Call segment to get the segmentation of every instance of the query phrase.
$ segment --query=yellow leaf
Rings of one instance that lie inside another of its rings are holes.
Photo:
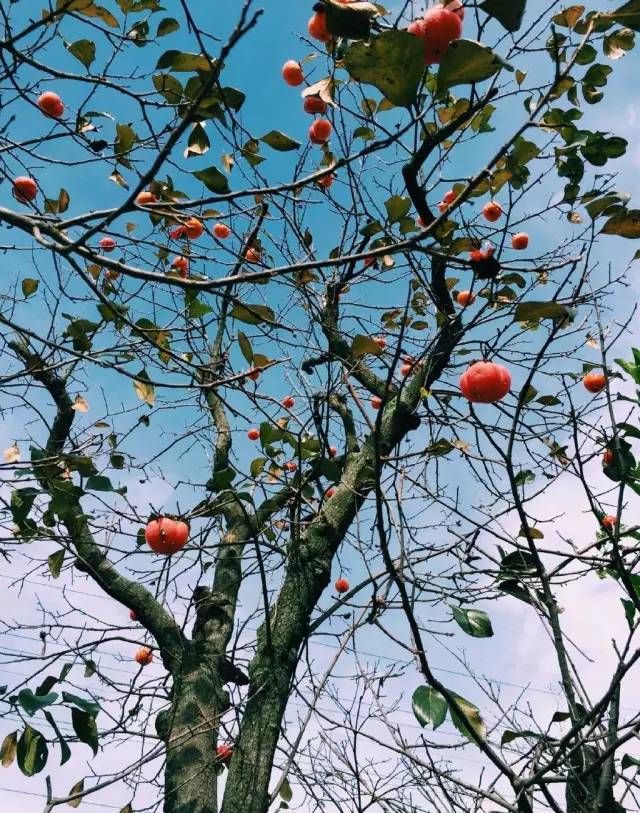
[[[139,399],[148,405],[153,406],[155,402],[155,390],[152,384],[147,380],[140,378],[133,381],[134,389]]]
[[[19,462],[21,458],[20,450],[15,442],[12,446],[4,450],[3,457],[6,462],[10,463]]]
[[[86,399],[82,395],[76,395],[72,409],[79,412],[87,413],[89,410],[89,405]]]

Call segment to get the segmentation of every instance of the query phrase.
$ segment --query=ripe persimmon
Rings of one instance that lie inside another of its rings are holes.
[[[605,373],[592,371],[583,376],[583,386],[591,393],[596,394],[605,389],[607,381]]]
[[[529,243],[529,235],[524,232],[520,232],[513,235],[511,241],[513,249],[518,250],[523,250],[527,248]]]
[[[491,362],[481,361],[472,364],[460,378],[460,388],[464,396],[470,401],[476,403],[494,403],[506,396],[511,387],[511,376],[508,370],[501,365]]]
[[[247,433],[248,438],[253,441],[258,440],[260,437],[260,433],[259,429],[255,428],[251,428]]]
[[[337,593],[342,594],[348,592],[350,586],[348,581],[344,578],[340,577],[342,578],[337,579],[334,586]]]
[[[331,122],[326,119],[320,118],[313,122],[309,129],[309,136],[313,143],[322,144],[326,143],[331,138],[332,128]]]
[[[290,409],[294,407],[295,403],[295,399],[291,396],[286,396],[281,402],[282,406],[288,409]]]
[[[466,307],[472,304],[476,301],[476,295],[469,291],[461,291],[457,294],[456,299],[457,303],[462,307]]]
[[[318,185],[325,189],[329,189],[332,186],[335,179],[335,174],[328,174],[323,177],[317,181]]]
[[[231,233],[231,229],[226,224],[222,223],[215,223],[213,230],[214,235],[219,239],[225,239],[229,237]]]
[[[191,240],[197,240],[204,232],[204,227],[202,223],[198,218],[191,217],[184,223],[184,231],[186,236]]]
[[[143,191],[138,194],[135,200],[136,204],[142,206],[152,203],[157,202],[157,196],[153,192],[146,190],[148,191]]]
[[[408,32],[422,39],[424,44],[424,64],[439,64],[454,40],[459,39],[462,33],[462,20],[458,14],[440,5],[436,5],[425,12],[422,19],[416,20],[407,27]]]
[[[617,524],[617,520],[615,516],[611,515],[607,515],[602,518],[601,523],[602,526],[611,532],[613,531]]]
[[[283,79],[289,86],[294,87],[301,85],[304,81],[304,74],[302,68],[298,62],[294,60],[289,60],[283,65],[282,72]]]
[[[483,215],[487,221],[492,222],[496,222],[500,218],[503,213],[503,209],[499,203],[495,201],[491,201],[486,203],[483,207],[482,211]]]
[[[329,42],[331,35],[327,28],[326,15],[323,11],[319,11],[312,16],[308,22],[307,30],[311,37],[323,43]]]
[[[218,758],[221,762],[228,762],[233,755],[233,749],[227,745],[222,744],[217,746],[216,750],[216,754]]]
[[[149,665],[153,660],[153,654],[152,650],[148,647],[140,647],[136,652],[134,657],[136,662],[143,667]]]
[[[48,117],[57,119],[62,117],[64,113],[64,105],[60,97],[57,93],[50,91],[46,91],[39,96],[36,103],[40,110]]]
[[[326,113],[328,106],[326,102],[318,95],[311,95],[304,97],[303,106],[304,111],[310,114],[322,114]]]
[[[99,244],[103,251],[108,253],[114,250],[116,246],[115,240],[111,237],[105,236],[100,239]]]
[[[16,199],[21,202],[29,202],[34,200],[37,195],[38,187],[34,179],[28,176],[18,176],[13,181],[13,194]]]
[[[154,552],[166,555],[171,555],[181,550],[186,545],[189,535],[189,529],[186,523],[170,519],[165,517],[162,517],[157,520],[153,520],[148,523],[145,530],[145,538],[148,545]]]
[[[187,278],[189,273],[189,262],[187,258],[183,256],[179,256],[174,259],[172,263],[172,267],[179,272],[180,277]]]
[[[381,408],[382,404],[382,400],[381,398],[377,396],[373,396],[371,400],[371,405],[374,410],[378,410]]]

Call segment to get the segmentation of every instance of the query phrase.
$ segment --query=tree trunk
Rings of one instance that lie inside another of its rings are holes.
[[[182,673],[174,676],[173,696],[171,709],[160,713],[155,721],[158,734],[165,740],[167,747],[165,774],[165,786],[164,813],[217,813],[217,770],[219,764],[216,755],[216,735],[221,713],[227,708],[228,698],[214,670],[205,665],[196,663],[197,656],[185,659]]]

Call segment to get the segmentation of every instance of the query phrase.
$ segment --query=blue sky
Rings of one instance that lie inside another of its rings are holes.
[[[309,4],[270,0],[259,27],[242,42],[225,72],[225,83],[242,89],[249,95],[243,122],[256,137],[275,127],[304,142],[310,119],[301,112],[298,91],[283,87],[279,67],[289,58],[303,59],[311,50],[297,38],[309,15]],[[546,664],[547,643],[533,622],[528,609],[506,598],[506,612],[494,618],[496,636],[490,642],[456,638],[477,670],[518,686],[535,682],[537,707],[546,711],[554,706],[554,696],[541,705],[553,674]],[[640,176],[640,112],[630,91],[638,74],[638,54],[633,54],[616,63],[605,103],[585,110],[585,123],[626,136],[631,144],[627,157],[617,162],[622,188],[636,193]],[[63,141],[47,147],[46,155],[26,163],[50,196],[62,185],[71,193],[71,213],[115,205],[123,199],[124,191],[109,180],[106,165],[61,167],[49,161],[71,159]],[[577,639],[593,647],[601,665],[609,656],[606,631],[622,622],[617,597],[608,584],[591,583],[585,592],[576,587],[568,591],[567,625]],[[205,481],[206,449],[199,448],[182,460],[173,460],[162,467],[168,486],[152,475],[144,484],[136,477],[114,474],[114,480],[127,481],[131,499],[143,512],[148,504],[174,506],[176,495],[171,487],[185,472],[196,481]],[[91,388],[85,392],[92,409],[82,420],[88,426],[102,416],[103,397],[130,410],[137,406],[130,382],[94,370]],[[192,410],[169,407],[152,419],[151,428],[138,430],[128,450],[141,455],[165,443],[165,433],[176,431],[192,419]],[[125,75],[140,66],[153,66],[158,56],[169,48],[195,50],[183,24],[182,30],[142,49],[129,48],[116,67]],[[14,589],[9,593],[13,612],[37,625],[40,612],[23,610],[40,598],[50,606],[62,607],[59,585],[43,588],[35,578],[27,587],[18,606]],[[319,205],[312,219],[317,255],[324,256],[337,242],[337,222]],[[126,611],[99,597],[93,586],[80,583],[81,593],[70,595],[99,616],[112,612],[114,623],[126,623]],[[632,244],[611,238],[597,249],[600,261],[621,270],[633,254]],[[10,131],[15,139],[30,137],[49,126],[37,112],[20,102],[21,118]],[[290,154],[279,155],[263,147],[270,160],[263,165],[269,181],[289,180],[293,161]],[[531,224],[530,232],[535,246],[551,244],[567,225],[549,218]],[[235,20],[239,3],[217,4],[211,26],[222,39]],[[25,426],[8,414],[0,429],[5,449],[15,438],[24,446],[25,435],[42,430]],[[0,784],[33,793],[42,791],[42,778],[26,781],[15,768],[3,773]],[[474,172],[486,157],[476,147],[462,151],[464,157],[452,169],[455,178]],[[224,146],[212,135],[212,149],[205,157],[185,162],[177,152],[176,161],[191,171],[219,162]],[[560,185],[551,175],[533,193],[522,216],[553,196]],[[13,795],[0,788],[0,799],[29,813],[42,810],[41,798]],[[51,45],[48,58],[61,70],[82,71],[80,64],[66,53],[59,42]],[[393,689],[405,692],[398,719],[412,725],[407,696],[419,679],[412,666],[403,685],[400,681]],[[17,310],[19,319],[37,329],[46,313],[37,300]],[[82,775],[82,753],[76,753],[69,767],[56,774],[63,790]],[[126,789],[114,788],[102,797],[103,809],[118,808],[129,800]],[[358,300],[384,306],[390,290],[371,284]],[[579,495],[569,486],[544,508],[550,516]],[[270,390],[277,399],[291,388],[278,372],[264,376]],[[446,471],[468,499],[473,499],[473,483],[461,477],[454,462]],[[567,534],[593,533],[589,517],[568,518]],[[9,275],[18,279],[31,274],[27,252],[17,262],[11,257]],[[85,99],[86,90],[64,83],[66,102],[71,110]],[[480,698],[470,693],[468,679],[453,674],[447,685],[480,704]],[[100,91],[88,106],[90,110],[112,110],[113,94]],[[353,570],[354,581],[363,574],[361,562],[350,550],[342,555],[345,568]],[[130,671],[127,647],[123,653],[117,646],[109,656],[115,668]],[[524,114],[518,99],[495,119],[500,125]],[[389,645],[371,633],[363,636],[362,649],[376,653]],[[624,313],[638,287],[631,276],[631,288],[617,295],[616,306]],[[436,660],[444,668],[461,671],[455,658],[440,645]],[[244,440],[245,424],[241,420],[237,433],[239,458],[246,462],[251,448]],[[136,106],[118,104],[118,122],[136,116]],[[41,13],[37,2],[15,6],[25,18]],[[585,666],[587,679],[596,687],[606,670]],[[403,192],[400,180],[389,178],[389,168],[380,169],[380,181],[391,183],[395,192]],[[128,414],[113,422],[120,431],[133,424],[138,414]],[[502,136],[499,132],[481,142],[489,156]],[[119,766],[121,754],[111,752],[101,757],[102,765]],[[323,58],[310,62],[316,79],[326,75]],[[106,42],[98,37],[97,69],[107,52]],[[234,189],[246,184],[236,167],[229,182]],[[273,294],[275,307],[284,305],[288,294],[285,288]],[[0,244],[7,245],[15,239],[15,231],[0,231]],[[37,262],[44,281],[54,270],[38,257]],[[180,16],[177,2],[166,3],[166,16]],[[12,205],[6,180],[0,187],[4,205]],[[58,83],[42,81],[32,92],[58,88]],[[23,168],[12,160],[7,168],[10,175],[20,174]],[[16,649],[36,647],[36,642],[17,639]],[[72,23],[64,33],[70,41],[80,34]],[[329,657],[320,648],[316,657],[319,668]],[[221,253],[215,273],[230,259]],[[145,216],[137,216],[140,235],[144,232]],[[177,496],[189,503],[191,495],[186,488]],[[193,11],[213,16],[209,5]],[[194,183],[186,191],[197,196],[200,187]],[[148,79],[140,80],[139,87],[151,88]],[[34,80],[41,79],[32,72],[23,74]],[[372,191],[382,201],[383,189]],[[104,118],[106,132],[113,126]],[[429,516],[436,525],[437,513]]]

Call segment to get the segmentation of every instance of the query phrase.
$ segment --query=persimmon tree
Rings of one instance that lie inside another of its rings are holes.
[[[639,659],[640,586],[636,524],[639,351],[628,349],[633,303],[624,297],[628,241],[640,237],[640,218],[615,173],[628,141],[600,128],[615,69],[633,59],[640,3],[581,5],[503,0],[433,5],[322,1],[261,9],[251,1],[213,5],[153,0],[60,0],[3,6],[1,159],[3,420],[2,567],[11,584],[4,612],[3,765],[38,782],[43,810],[130,798],[120,813],[265,813],[268,809],[407,811],[621,812],[638,809],[637,711],[619,700]],[[558,711],[502,695],[463,654],[466,642],[498,636],[500,615],[516,604],[548,634]],[[591,585],[599,575],[626,621],[597,694],[583,683],[580,653],[563,625],[562,594],[578,582]],[[562,506],[570,521],[591,517],[591,538],[570,541],[546,501],[571,494]],[[441,668],[453,660],[472,682],[450,681]],[[603,244],[617,262],[601,262]]]

